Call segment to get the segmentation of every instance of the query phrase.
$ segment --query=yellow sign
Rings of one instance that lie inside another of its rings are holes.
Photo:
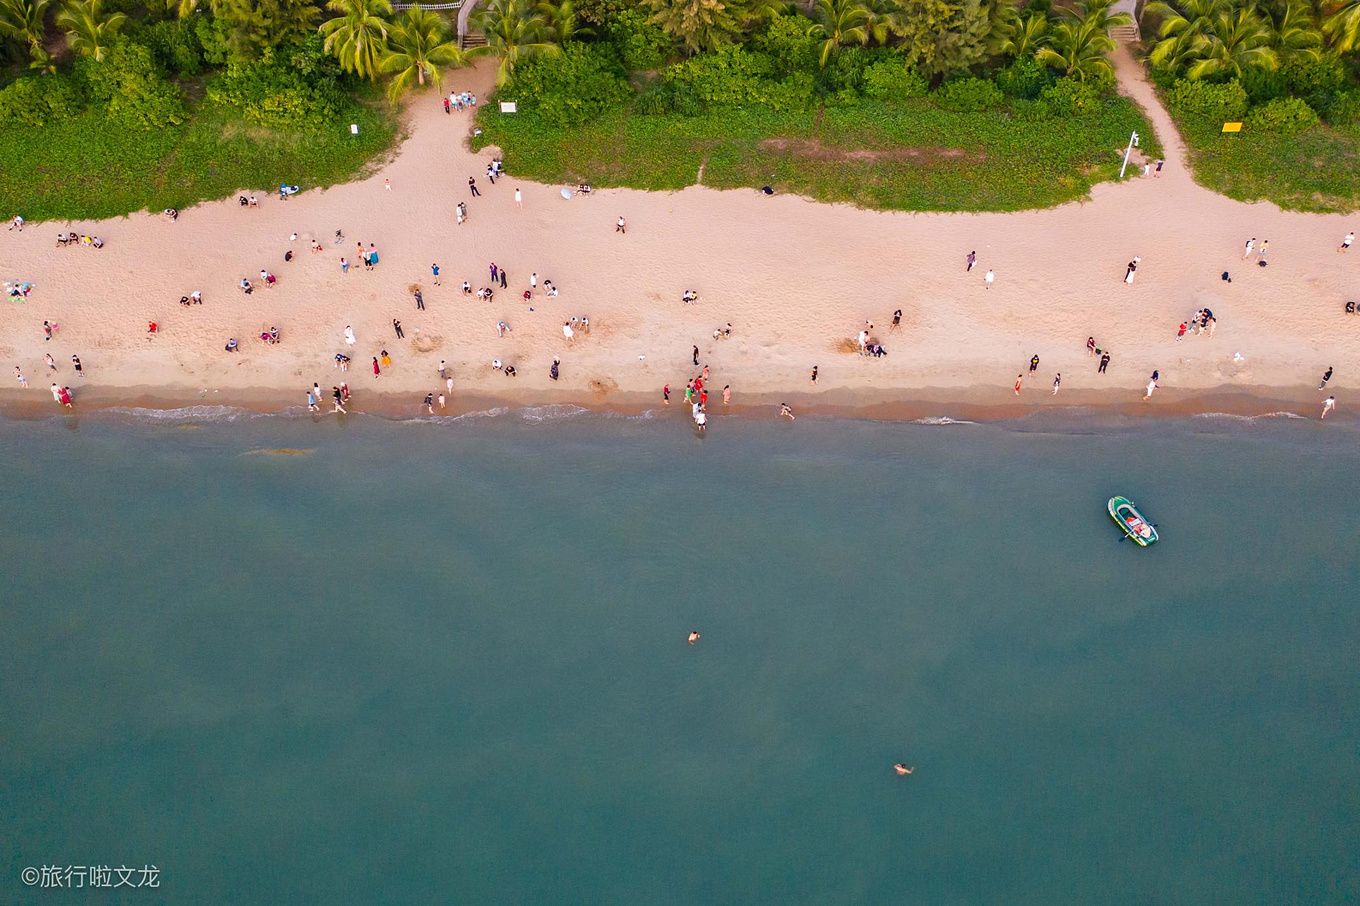
[[[1242,122],[1227,122],[1223,125],[1222,132],[1225,133],[1236,133],[1241,131],[1242,127]]]

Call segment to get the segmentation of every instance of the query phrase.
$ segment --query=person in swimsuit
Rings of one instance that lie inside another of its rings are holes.
[[[902,315],[902,310],[898,308],[894,313],[890,329],[895,330],[899,328]]]
[[[894,765],[894,769],[899,776],[903,776],[911,774],[914,770],[914,766],[912,767],[905,766],[904,764],[899,763]]]
[[[700,633],[696,630],[692,630],[688,636],[688,643],[692,645],[696,643],[701,637]]]
[[[795,417],[790,406],[786,403],[780,403],[780,416],[786,416],[791,420],[795,420]]]

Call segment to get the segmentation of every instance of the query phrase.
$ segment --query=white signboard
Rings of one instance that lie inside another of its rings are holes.
[[[516,102],[500,102],[500,111],[503,113],[517,113],[517,106]]]
[[[352,135],[358,135],[359,131],[359,128],[357,124],[350,124],[350,131]]]

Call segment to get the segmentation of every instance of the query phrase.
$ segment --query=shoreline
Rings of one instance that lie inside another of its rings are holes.
[[[1058,400],[1046,393],[1044,401],[998,401],[995,387],[925,388],[907,395],[880,391],[836,390],[782,394],[746,394],[737,404],[725,406],[711,396],[708,411],[717,416],[757,413],[776,418],[780,402],[789,402],[797,416],[897,422],[917,422],[934,419],[988,423],[1006,422],[1045,414],[1084,411],[1094,419],[1103,417],[1167,419],[1219,414],[1245,418],[1264,417],[1286,412],[1314,421],[1321,410],[1314,388],[1254,388],[1251,392],[1224,386],[1203,391],[1159,389],[1153,400],[1131,399],[1113,400],[1109,391],[1071,391]],[[204,406],[237,409],[261,415],[279,415],[303,408],[294,394],[259,388],[225,392],[149,386],[84,389],[76,398],[77,408],[69,411],[50,401],[42,388],[0,390],[0,419],[37,421],[59,416],[136,409],[167,412]],[[545,396],[541,393],[495,394],[460,393],[456,389],[445,410],[436,410],[435,417],[455,417],[495,410],[524,411],[540,408],[570,407],[590,412],[629,416],[664,412],[668,408],[651,394],[632,392],[598,394],[562,391]],[[403,393],[361,391],[350,405],[349,413],[394,419],[428,416],[420,403]],[[682,389],[669,408],[687,418]],[[334,415],[327,399],[318,417]]]

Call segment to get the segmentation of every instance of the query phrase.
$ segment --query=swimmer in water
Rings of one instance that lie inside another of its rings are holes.
[[[899,763],[894,765],[894,769],[898,775],[903,776],[911,774],[914,770],[914,767],[909,767]]]
[[[688,642],[692,645],[696,643],[701,637],[700,633],[696,630],[694,630],[689,633],[688,638]]]

